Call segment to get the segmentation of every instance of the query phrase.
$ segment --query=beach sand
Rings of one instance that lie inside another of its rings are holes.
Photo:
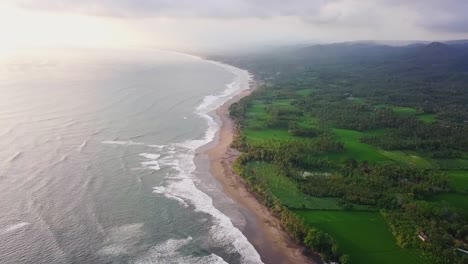
[[[201,153],[208,156],[210,163],[210,172],[221,185],[225,194],[236,202],[239,206],[241,212],[246,220],[246,226],[241,230],[247,238],[254,246],[260,255],[264,263],[318,263],[311,260],[303,255],[304,248],[293,241],[287,233],[282,228],[278,220],[249,192],[243,179],[233,171],[232,164],[238,156],[239,152],[229,147],[237,132],[234,121],[230,119],[228,109],[231,104],[250,94],[256,86],[252,83],[249,90],[245,90],[234,97],[215,111],[221,124],[220,130],[215,140]]]

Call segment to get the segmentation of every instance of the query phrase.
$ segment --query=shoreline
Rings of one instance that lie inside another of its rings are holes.
[[[246,221],[246,225],[241,228],[241,231],[255,248],[261,257],[261,260],[265,263],[315,263],[303,254],[304,248],[293,241],[288,234],[284,231],[279,222],[270,212],[266,207],[262,205],[248,189],[244,179],[235,173],[232,167],[233,163],[240,154],[237,150],[231,149],[230,145],[237,133],[236,125],[229,115],[229,106],[252,93],[255,89],[257,84],[251,81],[248,89],[241,90],[221,106],[214,111],[214,114],[218,120],[220,126],[215,138],[201,149],[199,153],[207,156],[209,163],[209,171],[222,187],[221,191],[235,202]]]

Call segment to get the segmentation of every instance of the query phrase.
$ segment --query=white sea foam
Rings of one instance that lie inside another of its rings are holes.
[[[8,161],[11,162],[12,162],[16,160],[22,156],[23,154],[23,152],[19,151],[20,152],[16,152],[12,157],[10,157]]]
[[[153,193],[156,193],[161,194],[165,192],[165,187],[163,186],[155,186],[157,187],[153,187]]]
[[[153,187],[153,194],[162,195],[177,202],[185,207],[193,206],[195,211],[207,213],[213,217],[210,232],[209,246],[225,248],[228,252],[240,254],[242,263],[262,263],[259,255],[240,230],[233,225],[230,219],[215,207],[214,208],[212,198],[196,187],[197,178],[193,174],[196,168],[193,160],[197,149],[213,140],[220,127],[210,114],[242,90],[248,88],[248,83],[251,77],[247,71],[216,62],[210,62],[226,69],[235,75],[235,80],[227,85],[225,90],[220,94],[206,96],[195,110],[195,114],[203,118],[208,124],[208,128],[205,132],[203,138],[179,143],[164,145],[145,145],[153,148],[153,153],[143,153],[139,154],[147,160],[141,162],[142,168],[155,170],[168,169],[173,169],[177,173],[170,173],[165,177],[164,186]],[[189,243],[190,239],[181,241],[172,239],[151,249],[146,255],[139,259],[136,263],[165,263],[169,261],[173,263],[225,263],[220,257],[213,254],[205,257],[195,258],[182,255],[176,251],[184,243]],[[104,141],[103,144],[134,145],[141,145],[141,143],[130,141]]]
[[[140,243],[144,235],[142,223],[135,223],[114,227],[107,231],[107,236],[104,242],[104,246],[97,252],[102,255],[115,256],[123,255],[132,254],[136,252],[138,248],[138,243]]]
[[[138,259],[134,262],[135,264],[158,263],[169,263],[192,264],[222,264],[226,263],[222,258],[214,254],[209,255],[200,257],[190,256],[183,255],[178,252],[182,247],[186,245],[192,241],[192,237],[188,237],[185,239],[170,239],[162,243],[157,245],[152,248],[143,256]]]
[[[82,152],[82,150],[86,147],[88,143],[88,139],[86,140],[84,140],[82,144],[78,147],[78,151],[81,152]]]
[[[212,240],[213,246],[221,246],[232,252],[238,252],[241,256],[242,263],[261,263],[260,257],[254,248],[238,228],[234,227],[230,219],[216,208],[213,205],[211,197],[198,189],[195,184],[196,179],[193,175],[195,168],[193,158],[198,148],[210,142],[214,139],[219,126],[209,114],[247,87],[250,79],[248,72],[229,66],[215,63],[233,72],[236,76],[236,81],[227,85],[227,89],[219,95],[210,95],[205,97],[201,103],[196,109],[196,114],[205,119],[208,124],[208,127],[203,138],[184,142],[172,145],[171,146],[176,148],[175,154],[166,158],[166,165],[172,163],[176,166],[172,167],[179,173],[169,178],[164,189],[157,187],[155,193],[163,193],[166,197],[174,199],[181,203],[189,203],[194,206],[196,211],[207,213],[213,216],[214,220],[210,232],[210,236]]]
[[[158,148],[156,149],[161,149],[165,146],[161,145],[147,145],[147,147]]]
[[[144,157],[148,159],[155,160],[156,160],[161,156],[160,154],[152,153],[143,153],[139,154],[139,155]]]
[[[30,225],[32,223],[26,222],[22,222],[15,224],[11,225],[0,231],[0,235],[3,234],[11,233],[17,231],[18,231]]]
[[[120,145],[132,146],[133,145],[145,145],[145,144],[140,142],[136,142],[129,140],[131,141],[102,141],[103,144],[107,144]]]

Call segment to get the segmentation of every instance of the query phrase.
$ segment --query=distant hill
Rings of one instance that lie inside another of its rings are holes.
[[[447,44],[448,45],[453,45],[468,44],[468,39],[463,39],[461,40],[454,40],[444,41],[443,43]]]
[[[444,69],[452,71],[468,71],[468,42],[457,41],[443,43],[441,42],[435,42],[424,44],[413,44],[405,46],[393,46],[370,43],[343,43],[320,45],[314,45],[306,47],[294,48],[287,50],[283,49],[281,52],[265,56],[268,59],[275,59],[285,62],[311,66],[329,64],[340,64],[344,65],[353,64],[358,64],[363,67],[373,67],[384,64],[386,67],[403,70],[416,69],[435,71]]]
[[[212,58],[226,62],[249,70],[265,80],[289,80],[296,80],[295,85],[308,82],[320,78],[323,83],[331,83],[335,80],[346,80],[346,84],[337,84],[334,89],[341,89],[345,92],[352,92],[363,97],[364,91],[373,91],[371,98],[386,98],[383,102],[401,105],[408,105],[423,108],[430,112],[436,112],[447,120],[455,120],[460,123],[468,120],[468,40],[451,41],[424,43],[419,43],[403,46],[393,46],[364,42],[358,42],[327,44],[293,47],[286,47],[272,51],[233,56],[221,56]],[[372,89],[367,88],[371,85]]]
[[[468,40],[454,40],[450,41],[425,43],[415,43],[404,46],[393,46],[374,43],[370,41],[360,42],[351,42],[328,44],[321,44],[306,46],[292,46],[235,55],[226,55],[210,56],[216,60],[225,60],[232,64],[236,64],[242,67],[261,69],[266,72],[293,72],[320,67],[334,67],[333,65],[343,68],[343,71],[354,72],[360,71],[369,74],[378,73],[397,74],[403,76],[416,75],[421,74],[427,76],[433,75],[437,76],[450,73],[468,73]]]

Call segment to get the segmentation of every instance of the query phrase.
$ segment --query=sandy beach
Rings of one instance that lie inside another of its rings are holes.
[[[250,94],[255,89],[256,85],[251,84],[249,89],[242,92],[234,97],[215,111],[221,123],[221,127],[217,137],[203,153],[207,155],[210,162],[210,169],[211,173],[221,185],[225,193],[238,204],[247,222],[242,232],[254,246],[261,256],[263,263],[316,263],[309,259],[303,255],[303,247],[294,242],[282,228],[278,220],[271,214],[267,208],[258,202],[254,195],[249,192],[243,179],[233,171],[232,164],[238,156],[239,152],[229,147],[237,132],[235,124],[230,118],[228,109],[231,104]]]

